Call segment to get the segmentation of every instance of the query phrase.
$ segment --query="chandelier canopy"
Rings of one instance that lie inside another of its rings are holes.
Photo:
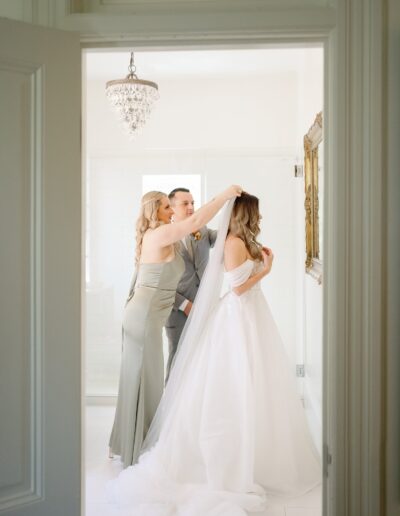
[[[115,111],[122,122],[128,134],[132,136],[142,129],[148,118],[152,110],[155,101],[159,98],[158,85],[151,81],[139,79],[136,74],[136,67],[134,64],[134,54],[131,52],[130,64],[128,68],[129,72],[126,78],[117,80],[111,80],[106,83],[106,95]]]

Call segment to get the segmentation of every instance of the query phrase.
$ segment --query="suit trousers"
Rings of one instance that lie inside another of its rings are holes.
[[[180,337],[187,320],[187,317],[182,310],[174,311],[173,317],[169,319],[168,323],[172,323],[171,319],[173,319],[173,325],[166,326],[166,333],[168,338],[169,346],[169,355],[166,370],[166,376],[165,383],[167,383],[172,365],[177,349]]]

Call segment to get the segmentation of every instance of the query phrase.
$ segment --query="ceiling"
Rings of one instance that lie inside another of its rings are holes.
[[[322,48],[317,47],[309,48],[286,48],[214,50],[166,51],[147,51],[135,52],[135,58],[136,72],[139,78],[157,81],[160,78],[166,77],[171,78],[217,76],[243,76],[273,73],[283,73],[299,69],[305,59],[315,58],[320,59],[322,55]],[[88,80],[109,80],[123,78],[128,74],[128,68],[130,57],[130,51],[95,51],[86,51],[86,76]]]

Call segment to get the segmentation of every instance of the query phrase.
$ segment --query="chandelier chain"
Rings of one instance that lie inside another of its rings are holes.
[[[134,54],[135,53],[131,52],[130,63],[128,68],[129,74],[128,73],[128,78],[137,78],[136,71],[136,66],[134,63]]]

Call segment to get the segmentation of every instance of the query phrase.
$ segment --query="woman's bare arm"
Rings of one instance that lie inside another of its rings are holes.
[[[208,223],[220,210],[227,200],[240,195],[242,188],[236,185],[233,185],[197,210],[195,213],[183,221],[170,224],[166,224],[148,232],[146,236],[147,241],[160,247],[166,247],[180,240],[189,234],[196,231]]]

